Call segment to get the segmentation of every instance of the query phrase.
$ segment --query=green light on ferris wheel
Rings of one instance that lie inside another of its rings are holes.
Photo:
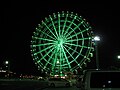
[[[92,37],[91,28],[87,21],[86,20],[76,14],[71,13],[67,12],[63,12],[59,13],[58,11],[58,13],[51,15],[49,15],[49,17],[42,21],[40,25],[39,23],[38,26],[33,34],[31,44],[31,48],[32,56],[34,60],[35,63],[43,69],[48,72],[48,71],[52,73],[54,74],[52,75],[58,74],[69,71],[72,72],[82,67],[86,62],[90,60],[90,58],[92,51]]]

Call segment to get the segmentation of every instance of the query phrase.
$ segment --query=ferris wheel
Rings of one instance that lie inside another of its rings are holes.
[[[57,74],[61,75],[65,72],[73,72],[76,70],[80,68],[82,68],[83,65],[86,65],[87,62],[90,61],[90,57],[92,56],[93,47],[92,46],[92,35],[93,35],[91,26],[89,24],[83,17],[73,13],[74,12],[68,12],[61,11],[63,12],[54,13],[45,18],[36,28],[36,31],[34,32],[33,33],[31,44],[31,50],[33,59],[35,63],[36,65],[37,63],[38,68],[40,68],[46,71],[46,72],[50,72],[54,75]]]

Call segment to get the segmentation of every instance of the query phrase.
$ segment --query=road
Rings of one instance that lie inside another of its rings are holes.
[[[7,80],[3,79],[5,80],[0,80],[0,90],[34,90],[38,89],[42,90],[40,89],[44,88],[48,86],[47,83],[48,82],[36,80],[18,80],[14,79],[10,80]]]
[[[70,87],[61,87],[57,88],[59,87],[53,88],[48,87],[48,83],[46,81],[32,80],[0,80],[0,90],[59,90],[63,89],[64,90],[79,90],[81,89],[74,86]]]

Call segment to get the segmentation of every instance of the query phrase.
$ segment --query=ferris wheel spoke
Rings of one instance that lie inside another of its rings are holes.
[[[68,50],[64,47],[65,49],[72,58],[74,60],[70,62],[70,64],[74,61],[78,64],[80,64],[75,60],[78,58],[74,58]],[[75,52],[75,51],[74,50],[74,52]]]
[[[74,60],[69,63],[76,62],[77,66],[79,66],[79,69],[81,67],[79,63],[75,60]]]
[[[60,34],[60,14],[58,12],[58,24],[59,36]]]
[[[42,46],[51,45],[52,44],[53,45],[55,43],[47,43],[43,44],[33,45],[33,47]]]
[[[49,16],[52,23],[54,29],[57,36],[58,38],[58,34],[56,29],[55,24],[53,21],[52,17],[50,16]]]
[[[34,53],[34,55],[36,55],[45,51],[49,49],[55,45],[52,45],[46,48],[41,50],[41,51]]]
[[[62,46],[62,51],[64,55],[67,62],[69,68],[71,68],[70,64],[65,51],[64,52],[64,48]]]
[[[88,31],[88,27],[87,29],[81,31],[76,33],[76,34],[70,36],[68,37],[67,35],[67,39],[69,39],[78,35],[84,33],[82,32]]]
[[[52,51],[51,57],[50,55],[49,58],[46,64],[45,63],[45,68],[48,64],[49,62],[50,64],[50,60],[54,59],[52,58],[55,53],[55,49],[53,53]]]
[[[41,60],[46,60],[44,61],[48,62],[46,58],[44,58],[48,55],[49,55],[50,52],[52,52],[53,49],[52,49],[50,50],[49,51],[49,52],[44,55],[39,61],[38,59],[38,62],[41,62]],[[45,65],[43,65],[44,68],[42,69],[45,69]]]
[[[76,30],[77,29],[81,29],[79,28],[81,24],[82,25],[83,21],[77,25],[74,23],[73,23],[76,27],[72,29],[71,27],[72,30],[68,33],[67,33],[66,37],[69,37],[67,36],[72,35],[70,34]]]
[[[67,49],[63,46],[63,47],[72,58],[74,60],[75,59]]]
[[[68,39],[72,38],[82,33],[80,32],[77,33],[66,38]]]
[[[84,55],[80,52],[77,51],[66,45],[64,46],[75,52],[78,54],[80,54],[80,56],[84,57]]]
[[[74,59],[69,63],[76,62],[78,64],[79,64],[76,60],[80,54],[78,54],[75,59]]]
[[[55,49],[55,54],[56,52],[55,57],[56,58],[54,58],[52,66],[52,70],[54,70],[57,58],[57,51]]]
[[[62,54],[62,50],[60,48],[60,72],[62,68],[62,60],[63,62]]]
[[[79,52],[66,45],[64,45],[64,46],[77,53],[78,55],[79,53]]]
[[[63,27],[62,32],[62,36],[63,34],[64,33],[67,20],[68,14],[66,14],[66,15]]]
[[[74,16],[74,17],[70,24],[66,30],[64,34],[65,36],[67,34],[74,21],[76,18],[76,16]]]
[[[56,39],[57,37],[55,35],[51,30],[46,24],[43,20],[42,22],[47,28]]]
[[[84,40],[88,40],[92,37],[87,37],[89,38],[86,38],[74,39],[66,41],[67,42],[71,42]]]
[[[65,43],[65,44],[77,47],[89,48],[90,48],[90,47],[78,45],[69,43]]]
[[[54,40],[43,38],[34,37],[37,39],[46,41],[50,41],[54,42]]]
[[[45,32],[41,30],[40,31],[40,32],[54,40],[55,40],[55,38]]]
[[[54,48],[51,49],[45,54],[44,55],[40,60],[41,61],[43,59],[47,61],[45,58],[49,53],[53,51]]]

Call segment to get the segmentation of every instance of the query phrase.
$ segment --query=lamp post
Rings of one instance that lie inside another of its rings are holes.
[[[100,41],[100,37],[99,36],[95,36],[94,38],[95,44],[96,56],[96,66],[97,70],[99,70],[99,66],[98,53],[98,42]]]

